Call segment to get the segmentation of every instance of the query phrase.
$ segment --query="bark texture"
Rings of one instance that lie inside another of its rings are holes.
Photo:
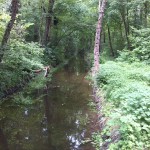
[[[99,0],[99,14],[97,26],[96,31],[95,39],[94,54],[94,62],[93,75],[95,75],[98,71],[99,67],[99,63],[100,49],[101,41],[100,43],[101,39],[100,40],[101,36],[102,26],[103,15],[104,17],[104,12],[106,5],[107,0]]]
[[[11,12],[11,18],[7,25],[3,38],[1,44],[0,60],[1,63],[4,53],[5,47],[7,44],[8,40],[10,36],[10,33],[13,27],[14,23],[16,19],[16,16],[18,12],[19,6],[19,0],[12,0],[11,3],[11,10],[12,14]]]

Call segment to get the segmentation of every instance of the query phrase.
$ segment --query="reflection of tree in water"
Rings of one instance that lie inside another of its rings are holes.
[[[70,63],[64,66],[66,67],[64,67],[67,72],[69,73],[70,72],[75,74],[78,75],[86,72],[88,68],[86,67],[88,67],[86,63],[85,62],[84,58],[80,56],[78,56],[74,58],[69,62]]]
[[[10,149],[13,150],[32,150],[34,149],[41,150],[43,147],[46,150],[47,145],[45,143],[46,140],[47,142],[47,135],[44,134],[42,130],[41,123],[43,121],[41,121],[44,115],[43,104],[39,103],[33,106],[20,106],[15,108],[10,106],[0,110],[5,112],[5,119],[2,120],[1,125],[2,126],[4,130],[2,131],[5,133],[8,143]],[[45,148],[44,147],[45,144],[46,145]],[[36,144],[39,143],[38,145]],[[41,146],[42,144],[42,148]]]
[[[0,149],[3,150],[9,150],[7,140],[4,134],[2,129],[0,127]]]
[[[88,114],[86,117],[86,104],[89,97],[89,88],[87,85],[83,88],[81,82],[77,82],[76,84],[72,83],[70,85],[68,80],[67,82],[63,77],[67,79],[72,80],[72,77],[68,78],[64,72],[62,72],[61,75],[57,76],[56,81],[54,78],[54,82],[53,85],[56,85],[51,89],[51,92],[48,92],[47,100],[51,108],[49,108],[49,112],[53,113],[52,121],[49,121],[51,125],[51,130],[50,132],[52,136],[51,141],[52,139],[52,145],[57,149],[61,149],[59,148],[66,149],[75,148],[81,144],[81,140],[83,139],[85,130],[85,126],[88,120]],[[82,90],[86,90],[86,95]],[[62,77],[59,81],[58,78],[60,76]]]
[[[52,87],[47,87],[42,93],[45,95],[36,103],[31,105],[14,107],[12,106],[6,105],[1,111],[5,119],[3,119],[1,125],[9,146],[10,150],[35,150],[33,149],[40,150],[58,150],[62,149],[63,150],[77,149],[80,147],[81,141],[84,137],[86,133],[86,125],[88,120],[87,107],[86,105],[89,98],[90,91],[89,84],[85,83],[83,79],[84,75],[80,74],[81,75],[75,75],[74,73],[62,71],[62,72],[58,73],[53,80]],[[38,99],[39,95],[32,96],[31,99]]]

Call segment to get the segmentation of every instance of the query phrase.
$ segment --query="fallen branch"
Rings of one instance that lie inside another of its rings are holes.
[[[40,73],[44,70],[45,71],[44,76],[45,77],[47,77],[50,69],[50,66],[45,66],[43,69],[33,70],[33,73]]]
[[[44,77],[47,77],[50,69],[50,66],[48,66],[44,68],[45,72]]]

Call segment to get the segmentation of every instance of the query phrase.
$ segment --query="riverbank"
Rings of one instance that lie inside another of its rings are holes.
[[[149,149],[149,138],[150,140],[149,134],[150,130],[149,125],[149,120],[150,116],[149,111],[150,106],[149,104],[150,94],[149,96],[150,90],[149,82],[150,80],[150,70],[149,66],[143,63],[134,63],[130,64],[125,62],[113,62],[111,61],[101,65],[98,75],[94,81],[97,87],[104,95],[104,99],[103,103],[101,107],[101,112],[103,115],[103,119],[107,120],[104,128],[100,135],[97,139],[98,143],[102,146],[106,144],[108,147],[105,149],[111,149],[115,150],[122,149],[126,149],[130,150],[142,148],[143,149]]]
[[[18,93],[19,92],[21,93],[25,88],[26,90],[26,85],[28,89],[28,87],[32,89],[32,88],[36,90],[37,88],[41,88],[47,84],[45,83],[50,81],[53,74],[54,74],[67,64],[68,64],[69,60],[67,60],[65,61],[54,68],[52,67],[47,69],[43,71],[43,69],[41,69],[37,71],[36,72],[36,73],[27,74],[26,76],[21,78],[21,76],[17,81],[15,78],[14,85],[10,86],[9,89],[5,89],[5,91],[2,87],[3,91],[0,91],[0,104],[4,102],[3,101],[9,97],[14,95]]]

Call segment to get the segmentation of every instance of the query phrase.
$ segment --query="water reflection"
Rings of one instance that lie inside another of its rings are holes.
[[[49,91],[45,98],[46,104],[45,102],[46,110],[47,122],[49,127],[48,129],[52,136],[51,139],[53,148],[58,149],[65,149],[63,150],[75,149],[79,148],[82,143],[82,141],[84,138],[86,130],[85,129],[88,122],[88,113],[87,105],[86,105],[88,101],[91,88],[89,86],[85,81],[84,83],[84,75],[78,76],[70,72],[67,72],[63,70],[57,74],[53,80],[53,87],[49,87],[50,93]],[[52,117],[48,115],[53,114]]]
[[[5,150],[9,150],[7,140],[4,134],[2,129],[0,127],[0,149]]]
[[[47,84],[46,88],[41,92],[45,95],[38,101],[32,105],[22,106],[15,106],[11,105],[11,99],[1,107],[0,118],[0,127],[3,129],[0,129],[0,139],[1,145],[0,150],[8,150],[8,146],[12,150],[90,150],[94,149],[89,144],[86,148],[82,145],[82,141],[85,137],[89,137],[89,115],[90,113],[87,104],[91,94],[91,88],[84,78],[85,74],[81,72],[85,72],[80,68],[73,67],[71,68],[68,67],[67,70],[63,70],[55,75],[51,84]],[[41,94],[37,94],[31,95],[31,98],[35,100],[41,98]]]

